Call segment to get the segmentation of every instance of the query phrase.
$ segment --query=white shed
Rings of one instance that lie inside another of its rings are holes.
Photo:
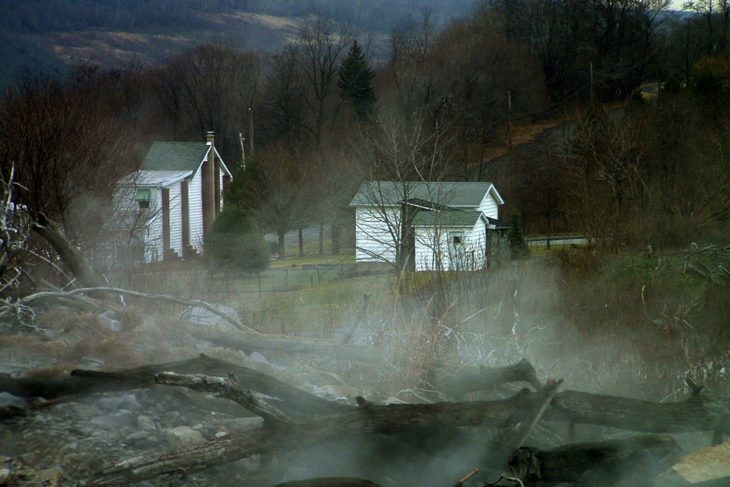
[[[489,259],[490,231],[502,231],[504,227],[498,220],[498,206],[504,203],[492,182],[424,182],[366,181],[361,186],[350,204],[356,210],[356,262],[382,262],[395,263],[400,253],[407,253],[415,270],[477,270],[485,267]]]
[[[206,142],[155,142],[146,156],[141,169],[123,179],[118,183],[115,197],[116,225],[126,236],[126,244],[138,249],[137,260],[148,262],[190,257],[202,252],[206,232],[223,206],[223,194],[231,179],[231,174],[215,148],[213,133],[209,131]]]

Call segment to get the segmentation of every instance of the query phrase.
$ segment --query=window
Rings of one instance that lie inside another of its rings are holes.
[[[452,244],[455,246],[460,245],[462,242],[462,236],[460,235],[454,235],[452,238]]]
[[[149,188],[137,188],[135,196],[135,200],[138,202],[139,208],[149,208],[150,204],[150,194],[151,192]]]

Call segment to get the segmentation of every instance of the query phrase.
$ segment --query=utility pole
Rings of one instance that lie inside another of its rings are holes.
[[[251,154],[253,157],[254,153],[254,130],[253,115],[253,111],[251,107],[250,106],[248,110],[249,116],[249,134],[250,138]]]
[[[512,97],[511,92],[509,89],[507,93],[508,97],[508,147],[511,148],[512,146]]]

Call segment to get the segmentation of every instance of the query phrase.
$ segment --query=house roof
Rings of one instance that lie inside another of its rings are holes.
[[[200,165],[212,147],[205,142],[154,142],[143,162],[141,169],[155,171],[169,171],[173,170],[180,171],[195,171]]]
[[[488,192],[492,192],[498,203],[502,204],[503,200],[492,183],[488,182],[433,182],[411,181],[406,182],[388,181],[364,181],[350,203],[350,206],[366,206],[381,205],[392,206],[400,204],[405,198],[410,201],[422,200],[452,207],[477,207]]]
[[[413,220],[412,226],[417,227],[431,227],[435,226],[446,227],[473,227],[483,214],[479,211],[457,210],[445,210],[443,211],[421,211],[416,214]]]
[[[193,175],[193,170],[138,170],[133,173],[119,182],[120,186],[137,186],[135,187],[145,186],[162,187],[167,186]]]
[[[510,228],[511,224],[511,222],[506,221],[492,218],[488,217],[485,218],[487,218],[487,222],[488,224],[493,226],[497,229],[506,229]]]

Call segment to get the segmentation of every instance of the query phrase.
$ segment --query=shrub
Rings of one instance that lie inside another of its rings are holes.
[[[269,247],[255,221],[246,211],[235,207],[228,207],[219,214],[205,240],[205,258],[216,268],[224,267],[228,269],[241,270],[251,272],[259,272],[266,269],[269,264]]]

